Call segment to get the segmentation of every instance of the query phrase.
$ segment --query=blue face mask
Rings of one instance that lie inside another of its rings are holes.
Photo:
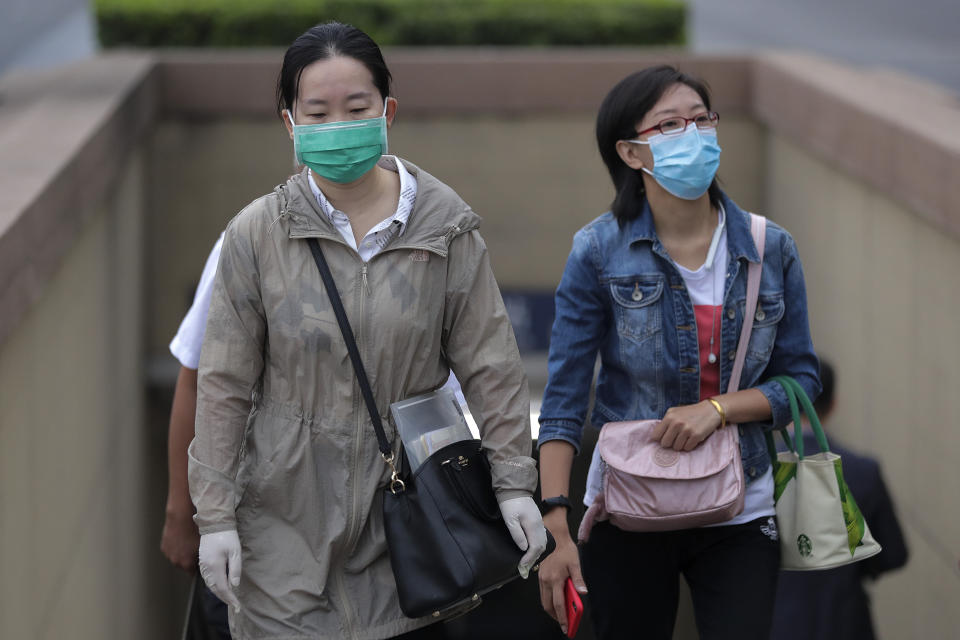
[[[641,169],[650,175],[667,191],[677,197],[688,200],[695,200],[707,191],[718,170],[720,149],[715,129],[701,130],[694,123],[690,123],[682,133],[673,135],[656,134],[645,141],[632,140],[628,142],[650,145],[654,166],[652,172],[645,167]]]

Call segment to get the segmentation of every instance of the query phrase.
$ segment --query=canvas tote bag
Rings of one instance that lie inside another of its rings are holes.
[[[743,511],[745,483],[743,475],[737,424],[730,424],[712,434],[692,451],[678,451],[663,447],[650,436],[659,420],[608,422],[602,427],[597,446],[604,465],[603,490],[585,514],[578,532],[580,541],[586,541],[595,522],[606,520],[621,529],[629,531],[663,531],[684,529],[726,521]],[[737,392],[756,310],[765,244],[766,218],[750,213],[752,234],[761,262],[749,264],[744,321],[727,392]]]
[[[787,376],[778,376],[772,379],[782,385],[788,397],[793,418],[794,438],[792,444],[786,429],[779,430],[790,451],[776,453],[772,434],[766,433],[767,444],[774,467],[775,501],[781,547],[781,568],[789,570],[811,570],[832,568],[864,559],[876,554],[882,549],[874,538],[843,478],[841,456],[831,451],[813,406],[802,387],[794,379]],[[798,403],[803,407],[821,451],[805,456]]]

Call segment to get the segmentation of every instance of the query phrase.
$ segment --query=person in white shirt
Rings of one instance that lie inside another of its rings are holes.
[[[207,259],[191,305],[169,347],[171,352],[181,365],[177,378],[168,431],[168,489],[164,524],[161,539],[161,551],[174,566],[193,574],[197,568],[200,532],[193,520],[194,508],[189,492],[187,478],[187,449],[194,436],[194,422],[196,407],[198,366],[211,295],[213,281],[219,259],[223,238],[221,234]],[[200,581],[204,622],[221,639],[230,639],[225,605]]]

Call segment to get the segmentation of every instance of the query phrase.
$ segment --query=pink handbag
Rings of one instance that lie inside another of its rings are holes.
[[[608,422],[602,427],[597,446],[604,464],[603,489],[584,516],[577,535],[582,542],[588,540],[593,525],[598,521],[608,520],[618,528],[629,531],[663,531],[683,529],[724,522],[743,511],[745,484],[743,474],[737,425],[730,424],[712,434],[691,452],[662,448],[650,435],[659,420]],[[766,222],[764,217],[750,214],[752,233],[761,261],[749,264],[744,321],[727,392],[738,390],[757,303],[764,251]]]

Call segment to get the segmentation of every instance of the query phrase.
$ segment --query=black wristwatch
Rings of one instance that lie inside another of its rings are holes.
[[[552,497],[541,500],[541,510],[543,514],[545,514],[554,508],[564,506],[569,512],[572,508],[572,504],[566,496],[560,495],[561,496]]]

